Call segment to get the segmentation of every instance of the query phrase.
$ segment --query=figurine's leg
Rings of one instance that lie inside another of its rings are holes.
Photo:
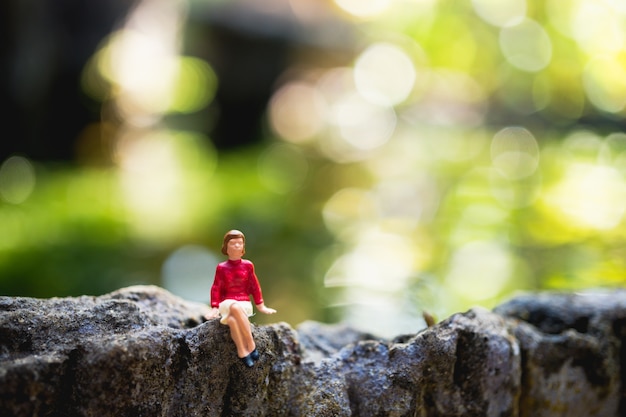
[[[250,324],[247,316],[243,309],[235,303],[231,305],[228,318],[228,324],[230,328],[232,338],[236,345],[238,356],[241,358],[248,356],[255,348],[255,343],[253,339]]]

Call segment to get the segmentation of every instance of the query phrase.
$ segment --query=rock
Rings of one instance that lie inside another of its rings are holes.
[[[262,358],[251,370],[239,361],[227,327],[215,320],[204,321],[208,306],[183,300],[156,286],[127,287],[105,296],[43,299],[0,297],[0,416],[444,416],[616,416],[624,414],[621,395],[624,378],[621,363],[626,354],[626,292],[574,294],[543,294],[520,297],[498,307],[492,312],[478,308],[451,317],[416,334],[385,341],[342,325],[328,325],[312,322],[303,323],[295,330],[285,323],[252,327]]]
[[[626,371],[622,366],[626,356],[626,290],[571,294],[540,294],[519,297],[497,307],[494,311],[504,316],[517,319],[510,325],[523,353],[523,370],[522,393],[520,400],[521,416],[526,417],[561,416],[568,417],[621,416],[626,414],[626,403],[623,395]]]
[[[517,402],[520,386],[520,354],[516,340],[509,335],[503,319],[485,310],[473,310],[466,314],[457,314],[437,326],[429,328],[404,343],[390,343],[376,340],[362,341],[346,346],[334,355],[318,364],[302,364],[306,375],[307,395],[296,415],[353,416],[498,416],[517,415]]]

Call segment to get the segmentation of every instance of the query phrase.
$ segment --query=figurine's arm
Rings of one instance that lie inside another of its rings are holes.
[[[254,266],[250,261],[249,266],[249,291],[254,299],[257,310],[262,313],[267,314],[272,314],[276,313],[276,310],[265,306],[260,285],[254,269]]]
[[[219,306],[221,290],[222,279],[220,266],[218,265],[215,272],[214,281],[211,290],[211,305],[212,309],[210,313],[205,316],[207,320],[213,319],[219,317]]]
[[[208,320],[213,319],[218,317],[220,313],[219,312],[219,308],[213,307],[215,308],[212,308],[211,312],[206,315],[205,318]]]
[[[259,312],[266,314],[272,314],[276,313],[276,310],[272,308],[267,307],[264,303],[260,303],[262,304],[257,304],[256,307]]]

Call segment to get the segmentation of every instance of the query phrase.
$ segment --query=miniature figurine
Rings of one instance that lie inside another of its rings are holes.
[[[247,367],[252,367],[260,356],[258,352],[252,335],[250,323],[248,317],[253,315],[253,310],[249,295],[252,295],[258,311],[265,314],[275,314],[276,310],[265,306],[257,276],[255,274],[253,262],[242,258],[245,253],[245,235],[239,230],[230,230],[225,234],[221,251],[228,256],[228,260],[218,264],[215,274],[214,282],[211,289],[211,304],[212,310],[206,318],[210,319],[221,316],[220,322],[230,327],[231,336],[236,346],[238,356]]]

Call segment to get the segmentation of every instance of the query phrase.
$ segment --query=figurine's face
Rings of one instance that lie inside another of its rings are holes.
[[[244,249],[244,243],[243,238],[233,238],[228,241],[227,246],[227,252],[229,259],[234,260],[238,260],[242,258]]]

